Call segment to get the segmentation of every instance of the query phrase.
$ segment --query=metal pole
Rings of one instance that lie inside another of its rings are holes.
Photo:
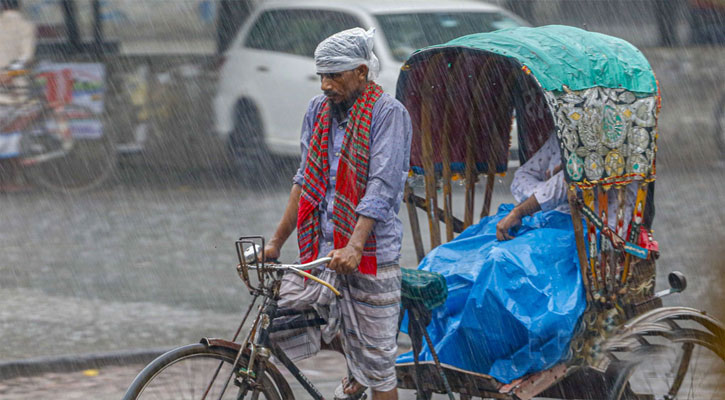
[[[94,54],[98,55],[104,52],[103,45],[104,41],[103,26],[101,11],[101,7],[100,0],[93,0],[92,3],[93,25],[94,49]]]
[[[81,47],[81,42],[77,19],[75,0],[62,0],[61,3],[63,10],[68,40],[72,52],[79,52]]]

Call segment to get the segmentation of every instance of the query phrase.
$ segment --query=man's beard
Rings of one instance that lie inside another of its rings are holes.
[[[354,104],[362,93],[363,91],[360,90],[353,92],[349,99],[339,103],[336,103],[331,101],[329,102],[331,111],[338,121],[344,119],[349,110]]]
[[[337,121],[341,121],[345,116],[349,108],[343,103],[338,103],[330,102],[330,111]]]

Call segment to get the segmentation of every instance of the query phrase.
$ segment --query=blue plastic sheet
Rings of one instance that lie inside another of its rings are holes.
[[[514,240],[500,242],[496,240],[496,225],[514,206],[507,204],[500,207],[497,214],[483,219],[479,224],[469,227],[454,240],[438,247],[429,253],[420,264],[419,269],[438,272],[445,276],[449,293],[446,303],[433,311],[433,320],[427,328],[441,362],[464,370],[487,374],[506,384],[529,373],[549,368],[565,357],[578,320],[586,306],[584,290],[581,280],[571,216],[557,211],[540,212],[524,218]],[[398,357],[398,363],[413,362],[413,355],[409,352]],[[420,360],[433,361],[428,347],[424,346]],[[407,320],[401,325],[407,328]]]

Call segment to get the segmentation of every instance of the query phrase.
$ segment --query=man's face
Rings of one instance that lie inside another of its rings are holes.
[[[359,95],[364,88],[367,82],[367,76],[368,68],[364,64],[354,69],[337,73],[323,73],[319,74],[321,81],[321,89],[331,102],[337,105],[345,105],[350,106]]]

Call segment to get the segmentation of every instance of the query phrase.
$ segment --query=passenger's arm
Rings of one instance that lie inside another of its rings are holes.
[[[512,211],[497,224],[497,240],[509,240],[513,238],[509,233],[510,229],[520,225],[523,217],[531,215],[541,210],[546,211],[552,210],[567,202],[567,185],[564,178],[564,173],[561,168],[557,167],[554,175],[544,182],[537,183],[528,197],[514,208]]]
[[[549,179],[551,175],[547,169],[550,163],[551,158],[559,155],[558,144],[554,133],[533,156],[525,163],[516,169],[514,174],[514,178],[511,185],[511,192],[518,203],[522,202],[532,196],[537,188],[542,185]]]
[[[532,196],[536,198],[541,210],[546,211],[552,210],[560,206],[560,205],[568,203],[567,192],[568,194],[568,186],[565,181],[564,172],[560,170],[550,178],[542,184],[537,186],[533,191]]]
[[[499,222],[496,227],[496,236],[499,241],[510,240],[514,237],[509,234],[510,229],[520,225],[523,217],[531,215],[541,210],[541,208],[535,196],[531,196],[523,202],[518,205],[507,215],[501,220]]]

